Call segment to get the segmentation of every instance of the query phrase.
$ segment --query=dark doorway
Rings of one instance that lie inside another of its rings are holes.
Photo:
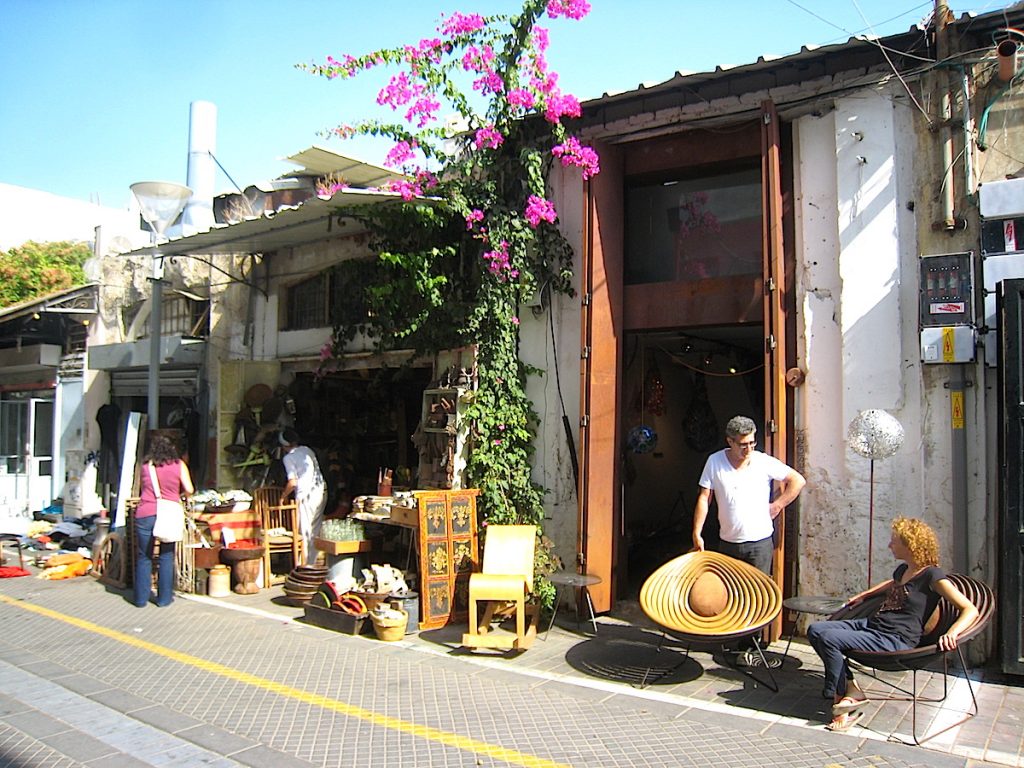
[[[618,599],[635,599],[644,580],[662,563],[691,549],[692,520],[699,478],[708,455],[724,447],[724,423],[737,414],[748,415],[760,425],[764,408],[764,356],[761,350],[763,332],[760,326],[732,326],[626,334],[624,348],[622,402],[620,406],[622,435],[621,466],[624,540],[619,563]],[[717,543],[717,519],[713,509],[705,528],[705,543],[712,549]]]
[[[1024,561],[1024,432],[1024,280],[1006,280],[999,285],[999,318],[1001,341],[998,368],[1000,375],[1000,499],[1001,503],[1000,560],[1001,584],[998,592],[1001,596],[999,608],[1002,642],[1002,668],[1005,673],[1024,675],[1024,601],[1022,597]]]

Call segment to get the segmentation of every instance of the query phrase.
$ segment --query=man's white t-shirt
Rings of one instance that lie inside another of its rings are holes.
[[[783,481],[792,470],[783,462],[761,451],[752,451],[746,464],[740,469],[734,468],[727,457],[727,449],[723,449],[709,456],[699,481],[700,487],[712,490],[717,503],[721,539],[731,543],[759,541],[772,536],[774,529],[770,513],[771,481]]]

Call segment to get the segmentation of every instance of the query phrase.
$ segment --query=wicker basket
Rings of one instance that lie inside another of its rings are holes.
[[[389,642],[401,640],[404,638],[409,618],[408,613],[401,608],[400,604],[396,601],[389,606],[401,613],[401,618],[397,619],[390,619],[381,617],[374,613],[370,613],[375,632],[379,640]]]

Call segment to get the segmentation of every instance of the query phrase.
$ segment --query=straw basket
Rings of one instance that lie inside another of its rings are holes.
[[[392,603],[390,606],[401,613],[401,618],[396,619],[392,619],[381,617],[374,613],[370,613],[375,632],[379,640],[389,642],[403,640],[409,617],[407,612],[401,609],[400,605],[397,601]]]

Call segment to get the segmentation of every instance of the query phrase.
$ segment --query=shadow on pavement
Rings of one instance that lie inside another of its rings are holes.
[[[654,685],[676,685],[697,680],[704,672],[702,665],[691,656],[687,658],[684,648],[675,641],[637,627],[604,624],[598,634],[570,648],[566,654],[565,660],[573,669],[589,676],[639,687]]]

